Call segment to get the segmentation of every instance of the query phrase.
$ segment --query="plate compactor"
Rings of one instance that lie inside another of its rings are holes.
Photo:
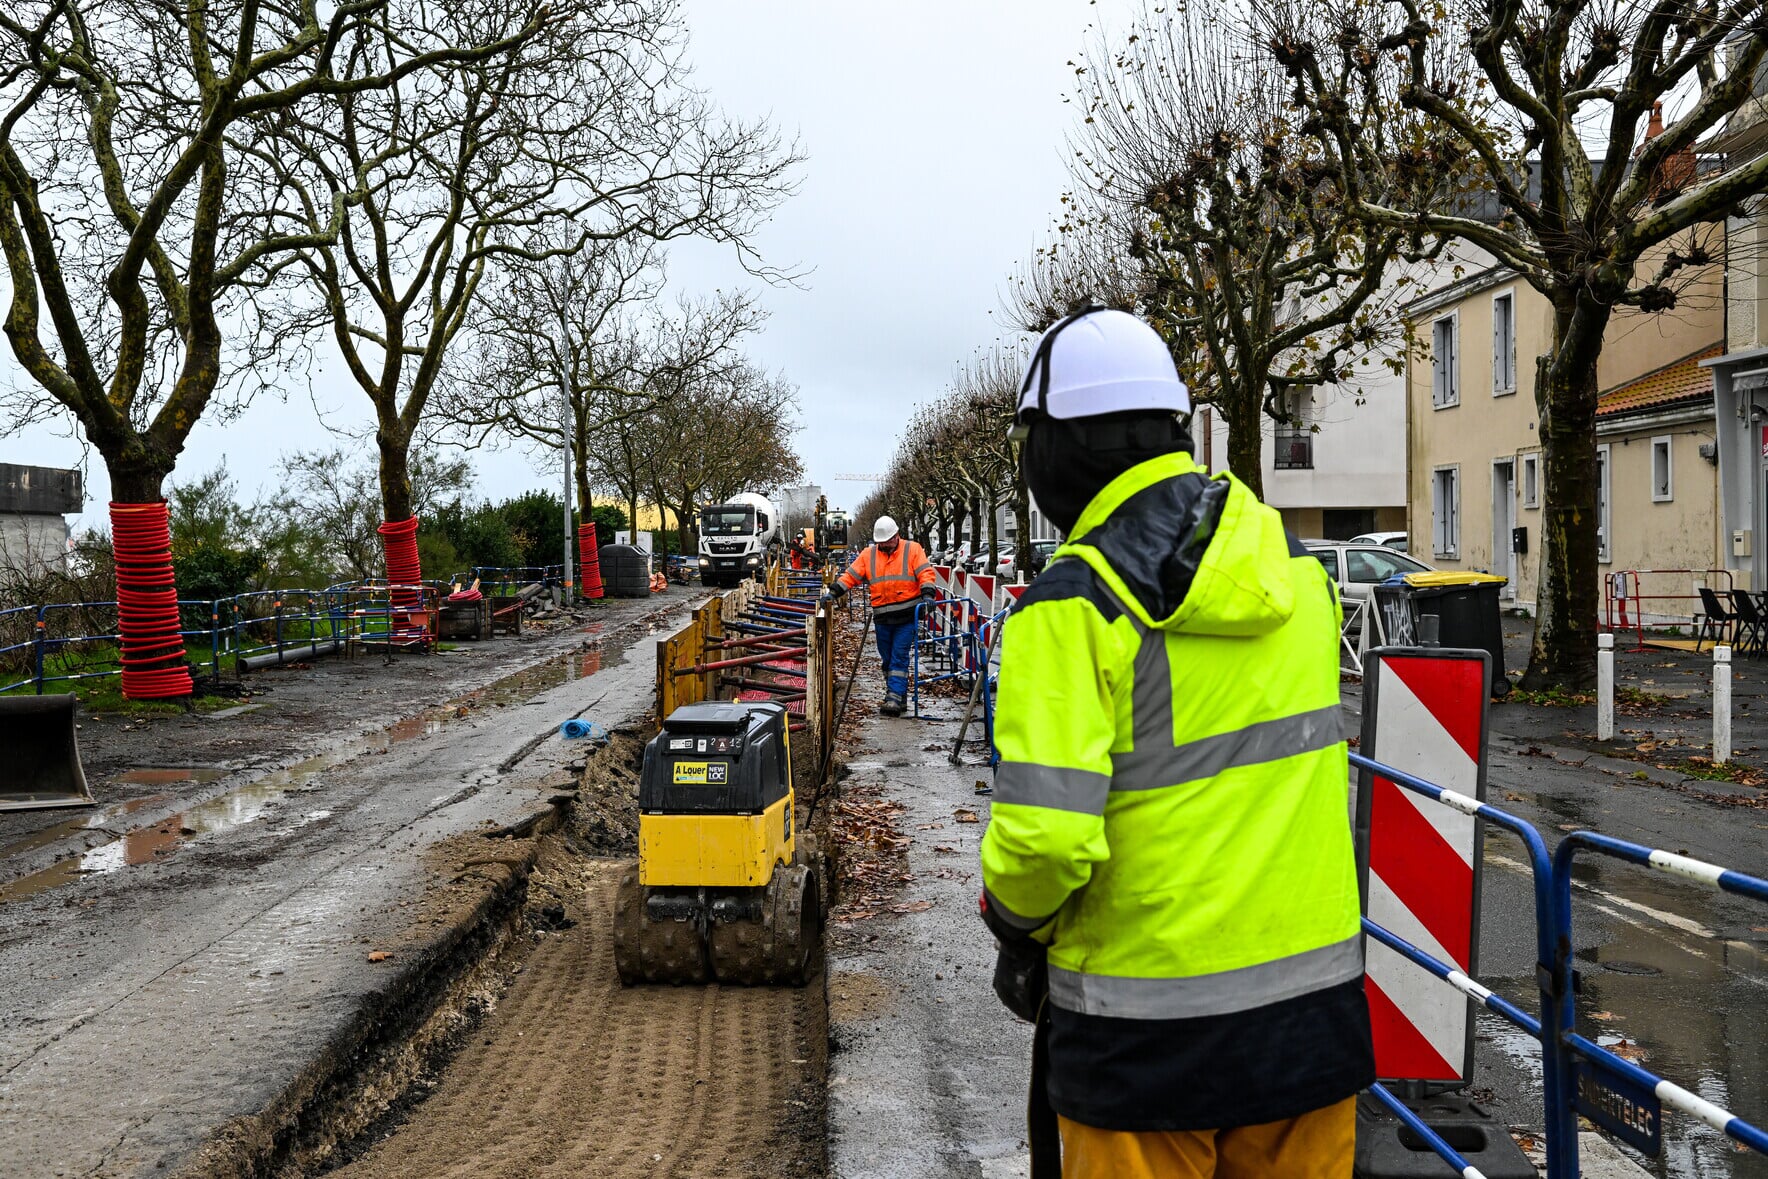
[[[718,701],[683,706],[670,715],[644,752],[639,791],[639,860],[619,884],[614,921],[614,957],[622,983],[804,984],[814,972],[822,925],[822,868],[810,838],[796,833],[787,712],[780,704]]]

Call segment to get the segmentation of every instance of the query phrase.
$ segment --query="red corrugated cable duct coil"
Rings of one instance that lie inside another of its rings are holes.
[[[415,515],[404,521],[382,523],[377,529],[382,538],[391,604],[395,610],[416,611],[421,606],[420,589],[422,574],[416,539],[419,521]],[[395,620],[395,628],[402,625],[401,620]],[[403,625],[411,625],[410,620],[403,620]]]
[[[599,550],[595,526],[592,522],[580,523],[578,531],[581,596],[586,599],[599,599],[605,595],[599,567]]]
[[[171,552],[168,503],[161,501],[147,504],[110,503],[117,590],[118,627],[121,646],[121,687],[126,698],[140,700],[191,696],[194,686],[185,660]]]

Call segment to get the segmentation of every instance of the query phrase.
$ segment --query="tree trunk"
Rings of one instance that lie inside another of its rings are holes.
[[[993,576],[998,568],[999,549],[997,533],[998,523],[998,506],[994,503],[991,495],[985,498],[986,523],[989,555],[984,570],[985,574]]]
[[[118,503],[137,504],[157,503],[165,498],[163,490],[164,480],[173,468],[171,461],[157,462],[145,457],[103,455],[111,487],[111,500]]]
[[[1015,515],[1017,532],[1015,568],[1023,571],[1030,556],[1033,537],[1030,508],[1030,495],[1022,465],[1016,468],[1013,487],[1013,508]]]
[[[384,521],[398,522],[410,519],[414,513],[412,485],[409,464],[410,435],[396,426],[384,425],[377,431],[377,442],[380,454],[379,475]]]
[[[1537,361],[1537,402],[1543,469],[1542,548],[1534,634],[1528,668],[1522,682],[1527,689],[1585,690],[1595,683],[1599,589],[1599,487],[1596,450],[1597,362],[1612,306],[1582,291],[1574,304],[1555,310],[1555,347]]]
[[[583,414],[573,414],[576,420],[572,441],[574,471],[580,521],[589,522],[593,505],[589,475],[589,431],[582,421]]]
[[[1227,445],[1229,470],[1259,498],[1263,499],[1262,468],[1263,390],[1261,386],[1251,390],[1228,388],[1223,390],[1230,398],[1216,407],[1226,424],[1228,431]]]

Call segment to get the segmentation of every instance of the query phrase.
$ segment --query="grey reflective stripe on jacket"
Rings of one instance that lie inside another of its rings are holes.
[[[1028,763],[1002,762],[995,769],[993,802],[1042,807],[1094,815],[1103,815],[1113,779],[1105,774],[1076,769]]]
[[[1338,705],[1260,722],[1238,729],[1185,742],[1175,740],[1172,670],[1165,631],[1145,625],[1126,602],[1122,610],[1141,638],[1133,666],[1132,699],[1132,751],[1112,753],[1112,791],[1157,789],[1202,780],[1231,769],[1328,749],[1343,739],[1343,722]],[[1123,601],[1108,584],[1106,590]]]
[[[1358,979],[1364,972],[1362,933],[1349,939],[1275,960],[1213,974],[1166,978],[1141,978],[1086,974],[1053,966],[1049,970],[1050,998],[1056,1005],[1073,1012],[1130,1019],[1180,1019],[1223,1015],[1258,1008]]]

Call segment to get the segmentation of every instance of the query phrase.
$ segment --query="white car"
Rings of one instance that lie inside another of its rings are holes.
[[[1401,531],[1384,531],[1364,534],[1354,537],[1347,544],[1379,545],[1403,552],[1408,552],[1408,533]]]
[[[1384,544],[1355,541],[1341,542],[1310,540],[1303,542],[1311,555],[1319,559],[1340,587],[1340,595],[1348,607],[1357,600],[1369,598],[1375,585],[1392,576],[1432,571],[1432,567],[1417,559]]]

